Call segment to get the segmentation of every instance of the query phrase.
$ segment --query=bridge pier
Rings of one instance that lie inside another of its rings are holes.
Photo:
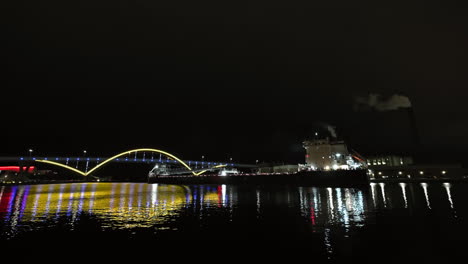
[[[19,161],[18,163],[19,169],[18,176],[27,176],[29,173],[30,168],[34,166],[34,161]]]

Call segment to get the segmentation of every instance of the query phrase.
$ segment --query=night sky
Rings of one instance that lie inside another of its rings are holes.
[[[382,111],[372,108],[355,108],[355,98],[378,94],[383,102],[393,95],[401,95],[410,99],[420,137],[420,150],[425,161],[466,162],[468,142],[467,102],[468,34],[467,10],[448,1],[262,1],[92,1],[26,0],[22,1],[4,1],[0,4],[1,108],[2,123],[0,155],[25,155],[30,147],[38,155],[80,155],[85,148],[91,156],[105,156],[133,148],[144,147],[160,148],[185,159],[199,159],[204,154],[208,160],[221,161],[230,157],[239,162],[254,163],[256,159],[264,161],[304,162],[301,141],[319,131],[323,135],[326,124],[335,126],[339,137],[346,140],[352,148],[364,155],[383,153],[406,153],[412,143],[408,108]]]

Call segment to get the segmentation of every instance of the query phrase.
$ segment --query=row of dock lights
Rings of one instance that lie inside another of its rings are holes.
[[[441,170],[441,174],[444,175],[447,173],[444,169],[442,172]],[[421,175],[424,175],[424,171],[419,171],[420,176]],[[398,174],[401,175],[404,173],[401,171],[399,171]],[[382,172],[378,172],[378,175],[382,175]]]

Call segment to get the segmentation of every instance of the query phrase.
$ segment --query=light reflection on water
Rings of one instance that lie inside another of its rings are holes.
[[[99,229],[103,231],[140,229],[176,231],[185,227],[182,220],[198,223],[191,228],[201,232],[215,220],[216,224],[223,223],[249,222],[254,230],[266,223],[293,232],[298,232],[300,226],[295,216],[299,216],[303,225],[308,227],[299,231],[321,234],[323,246],[328,255],[334,253],[334,235],[341,232],[344,238],[351,236],[353,230],[376,224],[375,217],[377,213],[401,209],[413,214],[418,211],[432,211],[444,208],[453,212],[449,217],[457,217],[455,210],[457,204],[453,189],[456,184],[442,183],[423,183],[419,184],[403,183],[371,183],[368,188],[306,187],[283,186],[279,187],[227,185],[195,185],[191,186],[137,183],[74,183],[66,184],[8,186],[0,186],[0,240],[6,240],[31,230],[44,229],[65,222],[64,228],[74,230],[84,216],[92,216],[99,220]],[[250,227],[242,226],[241,231]]]

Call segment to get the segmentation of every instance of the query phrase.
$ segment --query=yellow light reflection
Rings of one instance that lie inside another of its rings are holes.
[[[30,187],[30,194],[22,211],[23,212],[22,221],[37,221],[42,222],[47,219],[67,216],[72,224],[82,213],[87,213],[105,220],[103,228],[109,227],[116,228],[149,227],[155,224],[164,222],[173,216],[178,215],[180,209],[192,201],[192,197],[183,186],[173,185],[148,185],[144,183],[75,183],[71,184],[49,185],[47,189],[40,185],[34,185]],[[216,193],[210,193],[208,198],[214,200]],[[157,198],[157,202],[153,199]]]

